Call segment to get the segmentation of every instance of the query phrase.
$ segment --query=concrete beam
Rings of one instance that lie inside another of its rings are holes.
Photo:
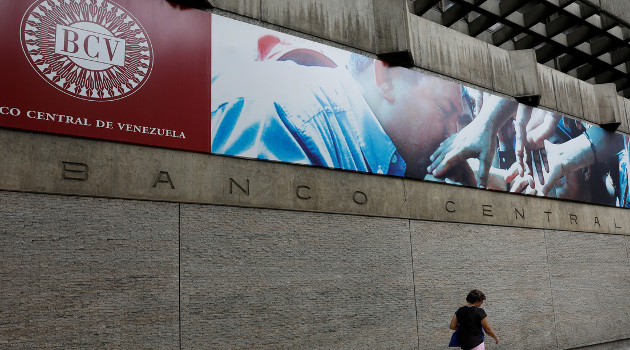
[[[541,84],[541,78],[538,69],[538,65],[534,50],[517,50],[508,52],[514,83],[513,96],[522,103],[535,106],[540,103],[542,91]]]
[[[204,1],[208,3],[210,7],[217,8],[230,12],[236,13],[243,16],[250,17],[256,19],[260,19],[261,15],[261,3],[265,0],[198,0],[199,3]]]
[[[581,99],[579,80],[561,72],[554,70],[552,72],[555,93],[557,104],[557,110],[561,112],[569,114],[578,117],[584,116]]]
[[[594,85],[594,90],[596,98],[599,117],[599,125],[603,128],[609,130],[616,130],[620,126],[622,119],[616,91],[616,86],[611,83],[607,84],[602,84]]]
[[[414,1],[413,2],[413,13],[419,16],[421,16],[431,9],[431,8],[441,1],[439,0],[416,0]]]
[[[560,16],[546,24],[546,30],[548,37],[552,37],[556,35],[565,31],[574,25],[575,25],[575,21],[573,18],[566,15],[560,15]]]
[[[254,17],[266,22],[376,54],[382,59],[398,64],[407,66],[411,65],[411,57],[409,51],[409,32],[406,18],[410,10],[406,0],[369,0],[347,1],[307,0],[303,1],[281,0],[250,0],[242,3],[253,7],[244,7]],[[230,1],[224,0],[210,0],[215,2],[216,7],[244,15],[241,8],[235,8],[241,1],[234,4]],[[258,18],[256,12],[257,8],[259,12]]]
[[[505,0],[501,2],[487,1],[479,5],[479,7],[476,12],[480,12],[480,16],[474,20],[469,25],[469,32],[471,36],[475,37],[483,32],[506,17],[509,16],[523,6],[523,2],[519,0]]]
[[[594,87],[595,86],[591,84],[577,79],[579,85],[580,95],[580,101],[582,105],[583,113],[580,117],[590,122],[595,123],[599,123],[600,115],[599,117],[598,102]]]
[[[413,66],[413,61],[410,50],[409,35],[408,16],[412,16],[412,5],[406,0],[372,0],[375,32],[375,44],[374,51],[382,60],[399,65],[406,66]]]
[[[516,88],[520,86],[515,83],[515,79],[514,68],[512,64],[510,52],[488,44],[488,49],[492,67],[493,85],[493,90],[497,92],[511,96],[516,96]]]
[[[618,131],[620,131],[627,134],[630,133],[630,124],[628,120],[628,112],[629,112],[626,108],[627,105],[630,109],[630,100],[627,99],[621,96],[617,96],[618,104],[621,117],[621,124],[618,128]]]
[[[581,0],[581,2],[589,5],[599,10],[601,10],[601,0]]]
[[[537,64],[537,68],[541,85],[540,94],[541,92],[540,106],[546,107],[554,110],[558,110],[558,105],[556,99],[555,92],[555,88],[554,84],[553,75],[554,70],[551,68],[541,64]]]
[[[410,16],[409,21],[411,49],[413,59],[416,66],[483,87],[490,89],[494,88],[492,64],[487,43],[470,37],[417,16]]]
[[[244,16],[259,19],[260,17],[261,0],[168,0],[187,6],[204,10],[215,8],[234,13]]]
[[[549,12],[547,8],[544,3],[539,3],[524,13],[523,15],[524,27],[530,27],[535,24],[540,22],[547,17]]]
[[[355,2],[345,1],[307,0],[303,1],[283,0],[262,0],[261,7],[261,21],[277,25],[328,40],[370,52],[375,52],[376,32],[372,0],[360,0]]]
[[[618,19],[627,25],[630,25],[630,3],[626,0],[602,0],[600,5],[602,10],[606,12],[609,15],[614,17]]]

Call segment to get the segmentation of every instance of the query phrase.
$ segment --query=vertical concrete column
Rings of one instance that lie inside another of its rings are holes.
[[[622,120],[617,97],[616,88],[612,82],[607,84],[600,84],[594,85],[595,96],[596,98],[599,117],[599,126],[608,130],[616,130],[620,125]]]
[[[375,41],[375,52],[382,60],[400,65],[409,67],[413,65],[413,59],[410,51],[408,18],[410,15],[409,4],[407,0],[372,0],[373,11],[374,15]]]
[[[521,102],[530,105],[536,106],[540,103],[542,91],[542,84],[540,74],[538,70],[538,64],[536,58],[535,50],[521,50],[509,51],[509,59],[513,74],[514,88],[514,97]]]

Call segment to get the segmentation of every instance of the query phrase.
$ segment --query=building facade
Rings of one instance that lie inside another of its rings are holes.
[[[625,201],[628,181],[625,175],[630,113],[624,55],[630,7],[622,1],[499,1],[362,0],[356,1],[168,1],[52,0],[21,4],[0,0],[2,87],[0,97],[0,158],[5,169],[0,185],[0,279],[0,348],[213,349],[445,349],[451,336],[450,319],[471,289],[481,289],[488,298],[483,306],[501,343],[485,342],[488,349],[630,349],[630,218]],[[564,144],[587,146],[574,175],[559,165],[558,185],[541,193],[552,172],[534,164],[518,189],[505,177],[517,160],[515,128],[520,114],[555,121],[554,135],[545,135],[543,157]],[[421,142],[409,137],[401,143],[367,92],[372,81],[391,105],[428,80],[436,98],[404,106],[390,115],[429,116],[422,108],[436,101],[438,110],[456,110],[452,131],[441,118],[421,125]],[[497,116],[502,105],[508,110],[483,149],[492,151],[485,169],[483,151],[460,156],[464,175],[439,174],[435,151],[485,117]],[[425,142],[419,172],[404,147]],[[309,122],[324,114],[330,133],[308,131]],[[364,145],[382,134],[387,136],[370,150]],[[374,159],[392,143],[384,164]],[[563,193],[573,177],[586,181]],[[347,111],[362,117],[345,126]],[[477,183],[464,181],[469,168]],[[312,113],[311,103],[316,96],[318,109]],[[488,181],[478,181],[489,168]]]

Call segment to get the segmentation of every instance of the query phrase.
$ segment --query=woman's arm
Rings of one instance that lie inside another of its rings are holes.
[[[487,317],[486,317],[482,319],[481,324],[485,332],[495,340],[496,344],[500,343],[499,342],[499,339],[493,331],[490,326]]]
[[[452,330],[457,330],[458,323],[457,319],[456,314],[454,314],[449,327]]]

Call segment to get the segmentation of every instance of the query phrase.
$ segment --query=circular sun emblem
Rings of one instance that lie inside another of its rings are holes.
[[[29,62],[42,78],[59,90],[77,98],[93,101],[109,101],[121,99],[132,94],[142,87],[150,75],[153,63],[153,55],[151,43],[146,32],[139,22],[125,9],[111,1],[105,0],[42,0],[35,2],[26,12],[21,23],[21,37],[22,47]]]

